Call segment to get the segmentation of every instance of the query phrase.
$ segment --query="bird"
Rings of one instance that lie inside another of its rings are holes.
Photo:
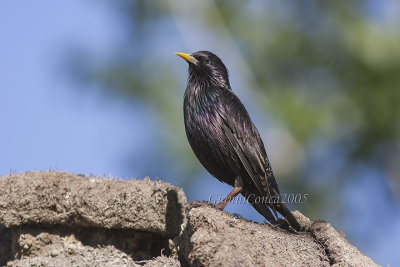
[[[222,202],[217,205],[219,209],[223,210],[231,200],[240,193],[247,199],[251,199],[251,205],[272,224],[278,225],[278,211],[293,229],[300,232],[301,226],[283,201],[262,140],[244,105],[233,91],[230,85],[227,68],[219,57],[208,51],[199,51],[191,54],[179,52],[174,53],[188,62],[188,81],[184,96],[183,107],[185,130],[188,141],[195,155],[208,172],[217,179],[234,187],[232,191]],[[257,197],[262,199],[267,201],[256,201]]]

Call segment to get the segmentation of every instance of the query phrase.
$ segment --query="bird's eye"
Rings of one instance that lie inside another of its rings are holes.
[[[207,58],[205,58],[204,61],[204,63],[208,64],[209,63],[209,59]]]

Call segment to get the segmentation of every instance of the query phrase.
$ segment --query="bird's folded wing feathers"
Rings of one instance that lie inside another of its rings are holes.
[[[269,197],[269,190],[270,186],[274,187],[276,183],[268,184],[268,180],[266,176],[265,163],[266,154],[260,137],[245,108],[238,98],[230,91],[222,90],[225,95],[222,99],[229,102],[221,104],[224,106],[223,110],[224,114],[221,114],[223,119],[223,130],[228,138],[230,143],[234,149],[250,178],[261,194]]]
[[[256,176],[250,163],[249,164],[249,160],[245,154],[243,150],[243,147],[239,144],[241,143],[238,139],[238,137],[234,135],[232,130],[226,123],[222,126],[224,127],[224,131],[239,158],[244,167],[252,180],[260,192],[265,192],[265,185],[262,184],[261,180],[257,177]]]

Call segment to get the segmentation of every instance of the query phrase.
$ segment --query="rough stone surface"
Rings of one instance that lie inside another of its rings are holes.
[[[28,224],[40,224],[47,225],[64,224],[82,227],[98,227],[112,229],[133,229],[139,231],[148,231],[166,236],[176,236],[180,232],[184,217],[183,212],[186,199],[183,191],[164,182],[153,182],[148,179],[140,180],[130,180],[126,181],[82,176],[61,172],[29,172],[11,175],[7,175],[0,180],[0,225],[10,227]]]
[[[140,180],[118,180],[98,178],[53,171],[54,172],[31,172],[8,175],[0,179],[0,266],[11,259],[23,260],[26,264],[37,263],[43,258],[43,266],[51,265],[58,266],[60,262],[66,261],[66,266],[75,261],[84,266],[92,260],[100,265],[112,265],[104,259],[115,257],[117,265],[149,259],[161,255],[161,250],[170,255],[168,239],[177,236],[180,232],[185,219],[185,211],[186,197],[181,189],[160,181],[155,182],[148,179]],[[130,258],[123,257],[119,259],[120,252],[126,253]],[[98,255],[105,255],[103,259]],[[20,263],[15,263],[18,267]]]
[[[160,256],[150,260],[135,261],[127,254],[119,250],[112,246],[100,247],[93,248],[84,246],[80,244],[76,247],[72,244],[68,245],[72,245],[67,253],[59,250],[51,251],[46,255],[36,256],[27,256],[20,259],[8,262],[6,266],[24,267],[39,266],[56,266],[63,267],[78,266],[82,267],[103,266],[113,266],[117,267],[132,266],[161,267],[177,267],[181,266],[179,260],[175,257],[170,257]]]
[[[53,229],[48,232],[44,229],[37,230],[28,229],[19,235],[17,241],[16,260],[7,262],[7,266],[144,266],[180,266],[180,263],[176,257],[170,257],[160,256],[152,259],[138,260],[142,258],[152,258],[146,255],[146,250],[144,246],[142,251],[137,251],[132,254],[133,249],[126,248],[121,247],[121,240],[131,239],[133,236],[118,235],[110,242],[106,243],[106,239],[113,238],[109,236],[105,239],[105,234],[98,231],[96,237],[92,235],[91,240],[87,236],[91,234],[86,233],[86,239],[82,239],[81,233],[68,233]],[[144,245],[143,243],[137,241],[137,245]],[[151,239],[148,235],[146,238]],[[97,239],[95,243],[93,239]],[[162,254],[162,250],[158,251]]]
[[[329,266],[330,263],[322,245],[315,241],[310,232],[303,232],[296,234],[262,223],[258,223],[250,222],[244,219],[238,219],[226,212],[222,212],[211,207],[203,206],[190,208],[188,224],[183,234],[184,236],[178,244],[182,253],[181,257],[187,259],[189,265],[198,266]]]
[[[312,222],[296,210],[294,214],[303,228],[303,232],[295,233],[267,224],[251,222],[244,219],[240,219],[226,212],[215,209],[212,205],[196,203],[187,204],[184,193],[178,188],[162,182],[153,182],[149,180],[131,180],[127,181],[89,177],[59,172],[28,172],[28,173],[8,175],[0,179],[0,265],[17,266],[225,266],[378,266],[370,259],[364,255],[348,242],[343,234],[324,221]]]
[[[326,252],[331,261],[332,265],[336,267],[343,266],[379,266],[369,258],[363,254],[346,239],[344,234],[338,231],[332,227],[329,223],[322,221],[316,221],[311,225],[310,230],[314,237],[321,242],[326,249]]]

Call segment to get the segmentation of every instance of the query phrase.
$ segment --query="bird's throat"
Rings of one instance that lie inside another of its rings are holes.
[[[189,84],[185,92],[185,102],[187,103],[191,110],[190,112],[200,113],[205,112],[209,112],[215,109],[215,107],[220,106],[219,93],[220,88],[211,86],[205,86],[203,87],[198,85],[196,86],[189,86]]]

